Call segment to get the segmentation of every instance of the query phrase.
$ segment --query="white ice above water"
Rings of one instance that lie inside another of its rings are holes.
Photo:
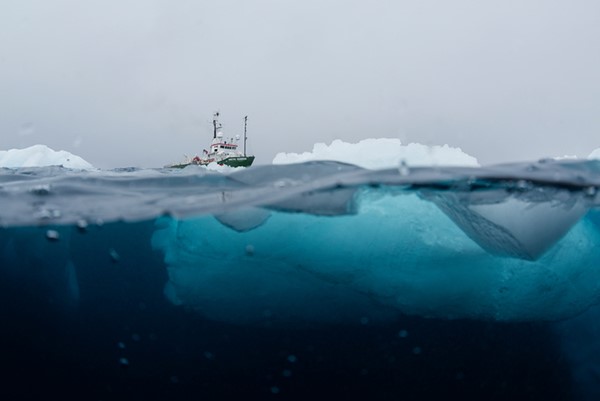
[[[600,148],[596,149],[588,156],[588,159],[599,159],[600,161]]]
[[[278,153],[273,160],[273,164],[287,164],[318,160],[329,160],[353,164],[364,168],[373,169],[393,168],[397,167],[403,162],[409,166],[479,166],[477,159],[465,153],[459,148],[451,147],[447,145],[439,146],[431,146],[415,143],[403,145],[399,139],[391,138],[369,138],[356,143],[349,143],[339,140],[335,140],[329,145],[322,143],[315,143],[312,152],[296,153]]]
[[[92,165],[80,157],[63,150],[56,151],[44,145],[36,145],[22,149],[12,149],[5,151],[0,151],[0,167],[9,168],[59,166],[67,168],[82,170],[89,170],[94,168]]]
[[[447,145],[439,146],[429,146],[417,143],[403,145],[399,139],[391,138],[368,138],[356,143],[349,143],[339,140],[334,140],[331,144],[315,143],[312,152],[296,153],[278,153],[273,160],[273,164],[287,164],[318,160],[328,160],[354,164],[364,168],[372,169],[393,168],[397,167],[403,162],[409,166],[479,166],[476,158],[463,152],[460,148],[452,147]],[[21,149],[0,150],[0,167],[12,168],[29,167],[61,166],[74,169],[94,169],[92,165],[79,156],[73,154],[63,150],[57,152],[45,145],[40,144]],[[589,154],[588,159],[600,159],[600,147]],[[217,166],[212,166],[208,168],[220,172],[231,172],[233,169],[221,169]]]

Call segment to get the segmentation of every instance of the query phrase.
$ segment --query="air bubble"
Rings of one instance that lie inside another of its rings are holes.
[[[109,255],[113,263],[118,263],[120,259],[120,256],[114,248],[111,248],[109,251]]]
[[[403,338],[409,337],[408,336],[408,331],[406,330],[400,330],[398,333],[398,337]]]
[[[288,354],[287,360],[291,363],[293,363],[297,362],[297,357],[295,355],[291,354],[289,356]]]
[[[58,231],[54,230],[48,230],[46,233],[46,238],[50,241],[57,241],[60,239],[60,235]]]
[[[129,365],[129,361],[128,359],[123,357],[119,359],[119,364],[124,367]]]
[[[76,226],[79,232],[86,232],[88,227],[88,224],[86,220],[82,219],[81,219],[76,222]]]
[[[412,353],[415,355],[420,355],[422,353],[422,349],[418,346],[413,348]]]
[[[248,256],[253,256],[255,251],[255,249],[253,245],[248,244],[245,248],[245,254]]]

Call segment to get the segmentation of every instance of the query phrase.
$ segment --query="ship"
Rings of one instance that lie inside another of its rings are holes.
[[[203,150],[202,156],[196,155],[192,158],[186,157],[186,161],[165,166],[168,168],[184,168],[190,165],[198,165],[203,166],[213,163],[233,167],[247,167],[251,166],[256,156],[246,154],[247,132],[247,123],[248,117],[244,116],[243,152],[239,150],[239,144],[241,140],[239,135],[229,138],[224,135],[222,131],[222,125],[218,120],[221,113],[217,112],[213,114],[212,126],[213,124],[213,138],[209,148]]]

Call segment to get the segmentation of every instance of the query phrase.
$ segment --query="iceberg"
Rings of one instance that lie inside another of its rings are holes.
[[[393,138],[371,138],[362,140],[357,143],[349,143],[339,140],[335,140],[329,145],[322,143],[315,143],[312,152],[296,153],[278,153],[273,160],[273,164],[287,164],[321,160],[337,161],[356,165],[364,168],[373,169],[395,168],[403,164],[410,166],[479,166],[477,159],[465,153],[459,148],[451,147],[447,145],[439,146],[431,146],[415,143],[403,145],[399,139]]]
[[[90,170],[94,168],[92,165],[80,157],[63,150],[59,151],[54,150],[45,145],[38,144],[22,149],[12,149],[5,151],[0,151],[0,167],[9,168],[35,167],[58,166],[71,169]]]
[[[495,254],[531,260],[536,260],[566,234],[588,211],[589,203],[587,199],[574,196],[564,191],[547,191],[543,199],[538,199],[534,202],[516,195],[506,197],[498,193],[492,198],[489,193],[484,198],[477,194],[440,193],[429,197],[436,205],[472,239],[489,252]]]
[[[588,159],[592,160],[596,159],[600,160],[600,148],[598,148],[591,152],[589,156],[588,155]]]
[[[508,321],[555,320],[575,315],[600,301],[600,288],[596,283],[596,268],[600,255],[598,227],[589,219],[580,217],[585,211],[574,201],[572,210],[565,206],[564,216],[544,226],[545,215],[554,208],[559,212],[563,206],[531,203],[527,205],[509,199],[500,211],[533,209],[533,216],[529,221],[518,214],[503,229],[483,224],[468,214],[462,215],[469,223],[457,224],[457,217],[415,193],[400,194],[364,189],[356,195],[357,210],[355,214],[331,216],[278,212],[245,230],[234,229],[209,216],[179,221],[168,217],[160,220],[153,238],[153,246],[164,253],[169,275],[165,293],[174,304],[189,306],[208,318],[233,323],[260,323],[266,320],[290,324],[309,321],[332,322],[357,322],[366,315],[371,321],[386,321],[403,314],[449,319],[462,318]],[[495,220],[494,212],[478,210],[481,215]],[[537,229],[526,229],[529,223],[538,225]],[[472,231],[464,230],[465,224],[470,225]]]

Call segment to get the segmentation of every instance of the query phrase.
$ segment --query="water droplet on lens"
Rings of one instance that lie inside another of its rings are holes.
[[[537,171],[541,168],[535,164],[530,164],[526,167],[526,171],[531,171],[529,172],[536,171]]]
[[[50,241],[57,241],[60,239],[60,235],[58,231],[54,230],[48,230],[46,233],[46,238]]]
[[[410,174],[410,170],[405,160],[403,159],[401,159],[399,165],[398,170],[401,176],[407,176]]]
[[[25,123],[20,126],[18,134],[23,137],[29,136],[33,134],[35,131],[35,125],[32,123]]]
[[[61,213],[58,209],[41,208],[35,213],[35,217],[40,220],[47,220],[56,219],[61,217]]]
[[[518,180],[515,185],[516,185],[516,188],[520,190],[525,190],[529,188],[530,187],[530,183],[528,181],[524,180]]]
[[[40,196],[45,196],[50,194],[51,193],[51,189],[50,185],[46,184],[41,184],[43,185],[37,185],[31,188],[30,191],[33,194]]]
[[[585,189],[585,195],[592,197],[596,195],[597,191],[597,188],[595,186],[591,186]]]

